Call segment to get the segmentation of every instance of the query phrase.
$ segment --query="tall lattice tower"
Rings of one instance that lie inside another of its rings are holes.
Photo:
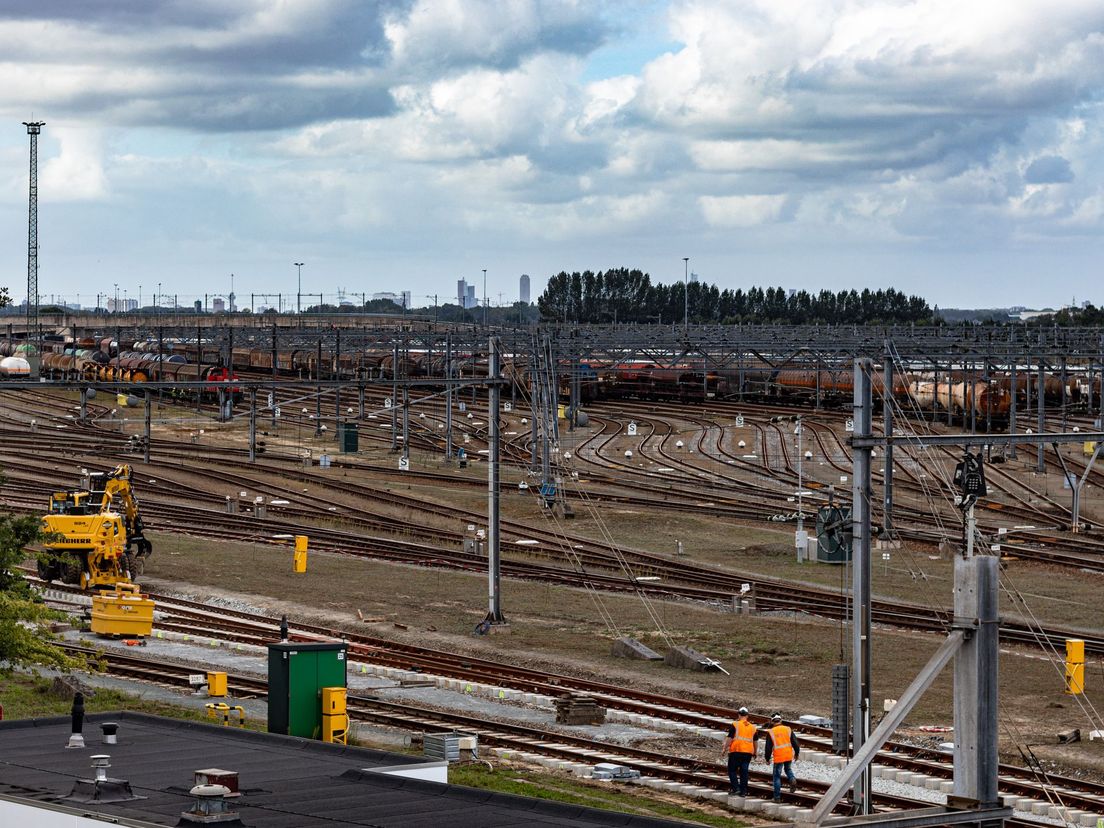
[[[37,221],[38,175],[37,150],[38,136],[46,122],[23,122],[30,138],[29,186],[28,258],[27,291],[27,342],[33,342],[40,356],[41,344],[38,327],[39,322],[38,281],[38,234]]]

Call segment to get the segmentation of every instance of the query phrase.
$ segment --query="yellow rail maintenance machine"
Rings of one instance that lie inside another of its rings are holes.
[[[53,493],[49,513],[42,518],[46,538],[38,564],[38,576],[47,582],[56,581],[77,586],[86,591],[93,591],[92,631],[100,635],[142,637],[151,634],[154,602],[142,594],[134,580],[144,567],[144,560],[152,553],[152,546],[146,538],[137,500],[131,487],[131,468],[121,464],[111,472],[87,474],[82,490]]]

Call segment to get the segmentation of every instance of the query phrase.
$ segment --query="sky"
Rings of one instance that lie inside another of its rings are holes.
[[[560,0],[85,0],[3,0],[0,4],[0,176],[0,279],[18,303],[26,294],[29,119],[46,121],[39,143],[39,292],[94,306],[96,294],[177,295],[179,303],[230,290],[231,273],[241,307],[267,303],[249,294],[295,294],[300,261],[304,293],[411,291],[415,306],[452,300],[460,277],[481,287],[485,267],[490,303],[516,301],[520,273],[532,275],[534,299],[550,275],[562,271],[638,266],[663,283],[682,280],[685,256],[701,280],[730,288],[773,285],[808,290],[895,287],[944,307],[1057,306],[1075,300],[1104,304],[1100,266],[1104,225],[1104,3],[1057,0]]]

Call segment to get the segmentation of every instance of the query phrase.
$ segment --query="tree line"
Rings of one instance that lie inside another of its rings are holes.
[[[932,310],[925,299],[893,289],[832,291],[824,290],[814,293],[803,290],[788,292],[779,287],[720,290],[716,285],[694,282],[686,286],[681,281],[671,284],[653,283],[648,274],[636,269],[619,268],[603,271],[561,272],[552,277],[537,302],[542,321],[581,323],[680,323],[687,316],[690,323],[823,324],[854,324],[928,322],[932,319]]]

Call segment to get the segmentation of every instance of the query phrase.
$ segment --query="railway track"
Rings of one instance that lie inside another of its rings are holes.
[[[722,731],[735,712],[721,707],[635,691],[570,676],[552,674],[485,659],[463,656],[314,625],[292,624],[292,639],[343,638],[349,644],[350,657],[403,669],[490,683],[553,696],[569,691],[583,692],[609,707]],[[708,787],[727,788],[727,778],[720,765],[703,766],[699,759],[674,761],[670,755],[630,750],[588,740],[572,740],[564,735],[529,727],[507,727],[508,734],[530,742],[502,741],[503,724],[443,711],[411,710],[411,706],[373,699],[369,710],[361,710],[369,719],[411,729],[427,731],[458,727],[478,732],[487,743],[581,761],[644,762],[644,766],[627,762],[644,773],[700,785],[707,779]],[[157,626],[195,634],[260,645],[277,638],[277,619],[164,596],[153,596],[170,620]],[[1000,766],[1001,792],[1036,798],[1056,797],[1069,808],[1104,809],[1104,786],[1072,778],[1050,777],[1046,790],[1031,771],[1008,765]],[[949,755],[899,742],[888,744],[878,756],[879,764],[950,779]],[[830,752],[831,731],[795,723],[804,745]],[[235,676],[230,685],[241,693],[263,695],[261,681]],[[770,792],[765,773],[760,775],[762,793]],[[692,781],[676,774],[689,772],[697,778]],[[559,750],[565,741],[573,746],[569,752]],[[580,759],[573,748],[590,751]],[[185,679],[189,670],[173,666]],[[136,669],[150,670],[140,658]],[[603,758],[594,758],[594,751],[605,751]],[[808,801],[800,798],[795,804],[809,805]],[[541,747],[553,747],[551,754]],[[886,803],[900,807],[899,801]]]
[[[320,488],[324,494],[312,496],[293,495],[300,505],[279,507],[264,521],[248,515],[225,515],[221,493],[176,483],[165,486],[164,497],[145,498],[149,527],[171,526],[190,534],[255,542],[261,537],[291,533],[310,533],[318,550],[376,559],[479,571],[485,568],[485,559],[446,544],[459,544],[462,535],[443,526],[482,522],[483,514],[386,491],[381,487],[334,480],[300,468],[293,470],[297,478]],[[633,549],[613,549],[602,543],[512,521],[503,521],[503,529],[509,537],[539,541],[539,553],[527,546],[522,560],[516,547],[503,562],[504,575],[569,585],[726,605],[750,583],[759,611],[788,611],[834,619],[845,617],[848,597],[830,589],[795,585],[757,575],[709,568]],[[71,482],[60,476],[53,485],[45,479],[43,461],[50,457],[33,435],[11,436],[8,448],[14,452],[21,444],[34,460],[8,459],[10,481],[5,488],[6,502],[18,508],[37,512],[52,490]],[[247,471],[220,458],[187,473],[208,477],[222,489],[240,487],[273,495],[287,494],[287,485],[274,482],[272,475],[291,472],[290,464],[267,459]],[[343,505],[340,512],[349,529],[324,528],[309,520],[329,503],[326,488],[363,498],[364,503],[384,503],[421,514],[434,514],[443,522],[427,529],[426,522],[396,521],[364,508]],[[914,629],[943,631],[950,617],[945,609],[879,600],[874,617],[877,622]],[[1083,637],[1090,653],[1104,652],[1104,636],[1081,630],[1047,629],[1041,633],[1026,624],[1008,621],[1001,627],[1004,642],[1061,648],[1068,637]],[[75,445],[57,458],[60,462],[92,465],[103,460],[103,444],[93,442],[82,455]],[[149,472],[172,479],[181,469],[158,462]],[[568,544],[583,570],[568,565],[564,549]],[[639,581],[640,577],[663,577],[662,583]],[[181,503],[181,494],[196,498],[190,503]],[[196,527],[197,516],[202,517],[203,530]]]

